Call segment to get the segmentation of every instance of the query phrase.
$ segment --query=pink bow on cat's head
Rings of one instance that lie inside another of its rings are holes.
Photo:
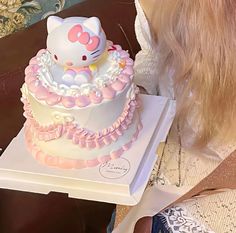
[[[88,32],[83,32],[83,29],[81,25],[80,24],[76,24],[78,25],[73,26],[70,30],[68,34],[68,37],[69,41],[73,42],[77,42],[77,41],[82,44],[85,45],[88,51],[94,51],[99,46],[100,40],[98,36],[92,36],[91,38]]]

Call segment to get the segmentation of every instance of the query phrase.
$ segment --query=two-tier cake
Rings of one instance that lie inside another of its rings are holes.
[[[25,136],[27,147],[35,159],[46,165],[64,168],[79,168],[92,167],[112,159],[118,158],[131,147],[133,142],[137,139],[139,132],[142,127],[137,107],[139,106],[137,98],[138,90],[132,81],[133,75],[133,62],[127,51],[107,40],[98,18],[94,17],[89,18],[79,17],[74,17],[63,19],[52,15],[47,22],[48,35],[47,40],[47,49],[40,50],[30,61],[28,66],[25,70],[25,82],[22,88],[22,100],[24,104],[24,114],[26,118],[25,129]]]

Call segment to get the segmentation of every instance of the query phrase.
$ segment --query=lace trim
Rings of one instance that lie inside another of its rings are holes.
[[[213,159],[199,152],[193,151],[183,148],[181,150],[181,162],[179,167],[179,151],[177,127],[175,122],[168,136],[164,149],[160,165],[158,163],[155,165],[150,178],[149,185],[156,183],[163,185],[170,184],[178,186],[179,174],[181,174],[181,186],[194,186],[216,168],[220,162],[220,160]],[[187,201],[177,205],[189,214],[187,219],[191,219],[194,221],[200,222],[207,226],[212,230],[219,233],[234,232],[236,228],[235,218],[236,220],[236,190],[228,191],[229,192],[215,194]],[[221,148],[228,151],[227,146]],[[232,150],[233,145],[229,147]],[[180,232],[179,230],[174,232]]]
[[[162,218],[162,222],[166,225],[164,226],[170,231],[168,232],[183,233],[215,233],[211,230],[210,230],[199,222],[191,217],[189,215],[186,210],[178,206],[176,206],[169,209],[168,209],[158,215]]]
[[[179,205],[181,208],[185,208],[187,212],[191,214],[191,216],[204,224],[208,225],[211,229],[218,233],[223,233],[236,232],[236,190],[229,190],[229,191],[211,195],[196,199],[183,203]]]

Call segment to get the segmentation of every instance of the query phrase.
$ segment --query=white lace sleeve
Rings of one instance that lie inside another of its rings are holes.
[[[146,17],[140,4],[138,0],[135,0],[135,4],[137,12],[137,15],[135,21],[135,30],[136,36],[142,50],[138,52],[135,58],[134,68],[135,72],[134,80],[137,85],[144,87],[146,91],[150,94],[152,94],[156,95],[158,91],[157,90],[158,83],[157,78],[157,70],[155,69],[156,57],[154,53],[152,51],[152,45],[153,43],[149,25]]]
[[[138,52],[135,58],[134,69],[135,73],[134,78],[135,83],[139,86],[141,86],[150,94],[156,95],[157,94],[168,97],[172,98],[174,97],[173,92],[173,87],[172,89],[173,84],[171,76],[165,78],[167,79],[159,81],[158,76],[158,71],[157,67],[158,59],[157,47],[153,39],[149,24],[144,12],[139,2],[139,0],[135,0],[135,4],[137,12],[135,23],[135,30],[136,36],[142,50]]]

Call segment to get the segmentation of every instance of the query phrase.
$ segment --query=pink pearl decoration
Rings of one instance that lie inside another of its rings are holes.
[[[90,103],[90,99],[86,96],[82,96],[84,95],[77,97],[75,101],[76,105],[76,106],[80,107],[84,107],[89,105]]]
[[[46,49],[43,49],[39,50],[36,56],[40,56],[47,51]]]
[[[31,73],[32,75],[33,72],[31,66],[27,66],[25,69],[25,75],[27,75]]]
[[[126,64],[130,66],[133,66],[134,62],[131,58],[127,58],[126,60]]]
[[[66,97],[62,97],[62,102],[63,106],[67,108],[71,108],[75,106],[75,101],[73,97],[67,96]]]
[[[132,66],[126,66],[126,68],[121,72],[125,74],[132,75],[134,72]]]
[[[35,81],[36,79],[36,77],[35,76],[31,74],[27,74],[25,77],[25,81],[27,85],[28,84],[31,82]]]
[[[31,58],[31,59],[29,63],[30,65],[37,64],[38,64],[37,58],[35,57]]]
[[[107,99],[113,99],[116,93],[111,87],[104,87],[103,89],[102,87],[102,91],[101,89],[104,98]]]
[[[51,106],[52,106],[59,103],[61,99],[62,98],[58,95],[54,93],[49,93],[47,100],[46,98],[46,103]]]
[[[118,78],[121,82],[128,83],[130,82],[130,78],[128,74],[122,74],[118,76]]]
[[[116,91],[120,91],[124,89],[125,83],[124,83],[117,79],[116,81],[111,84],[111,87]]]
[[[120,54],[121,58],[128,58],[129,56],[128,52],[127,52],[123,50],[119,52],[121,53]]]
[[[43,86],[39,86],[36,90],[35,95],[38,100],[43,100],[47,99],[47,98],[49,94],[48,90],[44,87]]]
[[[32,64],[34,65],[30,65],[33,73],[36,73],[40,67],[38,64]]]
[[[101,94],[100,96],[96,95],[96,92],[92,92],[89,97],[92,103],[97,104],[101,102],[103,98],[102,98]]]

